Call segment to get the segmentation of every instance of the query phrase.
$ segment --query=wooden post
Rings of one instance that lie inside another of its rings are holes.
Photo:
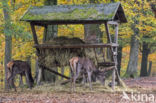
[[[105,26],[107,37],[108,43],[112,43],[111,37],[109,33],[109,30],[107,22],[105,22]],[[115,69],[113,69],[112,76],[112,88],[114,91],[115,81]],[[111,52],[114,53],[113,50],[113,49],[114,48],[110,47],[111,48]],[[114,54],[112,58],[113,60],[115,62],[114,58]]]
[[[30,23],[33,35],[34,42],[37,46],[39,44],[38,41],[35,28],[35,26],[32,22]],[[37,56],[40,52],[39,48],[36,48],[37,52]]]
[[[98,60],[95,48],[93,48],[95,55],[95,57],[98,65]]]
[[[68,77],[54,70],[47,67],[43,65],[38,65],[41,67],[53,73],[62,77],[66,79],[70,79],[70,77]]]
[[[111,51],[113,53],[113,60],[115,62],[115,69],[113,70],[113,73],[112,73],[112,88],[114,90],[114,85],[115,85],[115,73],[117,77],[117,80],[120,85],[120,81],[121,81],[119,74],[118,74],[118,71],[117,71],[117,47],[115,48],[115,50],[113,50],[113,48],[111,47]],[[117,22],[114,22],[113,23],[111,22],[111,24],[115,25],[117,27],[115,28],[115,38],[114,38],[114,41],[117,44],[118,43],[118,23]],[[108,25],[107,22],[105,22],[105,28],[106,28],[107,38],[108,38],[109,43],[112,43],[111,37],[109,33]],[[110,23],[110,22],[109,22]]]
[[[105,28],[107,36],[108,43],[112,43],[111,37],[109,33],[109,30],[107,22],[105,22]]]
[[[103,57],[104,63],[106,61],[105,58],[105,48],[106,47],[102,48]]]
[[[34,43],[36,45],[40,44],[38,42],[36,31],[35,28],[35,24],[34,26],[33,22],[30,23],[33,35]],[[42,68],[39,66],[38,70],[37,81],[36,79],[37,85],[40,85],[41,77],[42,72]],[[39,48],[36,48],[37,52],[36,54],[37,56],[41,53],[40,52]]]
[[[46,40],[47,30],[48,26],[47,25],[43,26],[45,27],[43,39],[43,42],[47,41]]]
[[[117,79],[117,81],[120,85],[120,80],[121,82],[120,78],[117,67],[118,63],[117,58],[117,51],[118,53],[117,49],[118,51],[117,47],[115,47],[114,54],[115,68]],[[115,26],[115,36],[114,41],[117,45],[118,43],[118,22]]]

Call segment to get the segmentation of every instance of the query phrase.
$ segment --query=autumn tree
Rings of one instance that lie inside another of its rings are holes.
[[[10,11],[8,3],[8,0],[3,0],[2,3],[3,9],[4,19],[5,23],[4,21],[4,27],[5,41],[5,60],[4,58],[5,64],[5,88],[7,89],[8,88],[7,79],[6,80],[8,70],[6,64],[7,66],[7,63],[11,60],[12,50],[12,40],[11,31],[12,33],[11,29],[12,31],[11,26],[11,22]]]
[[[132,76],[132,77],[136,76],[137,72],[138,61],[139,45],[139,39],[138,41],[139,33],[139,28],[138,30],[137,26],[139,23],[139,19],[140,15],[139,10],[140,12],[140,6],[139,8],[140,4],[136,1],[138,0],[135,0],[127,2],[128,4],[126,5],[130,7],[128,8],[132,8],[128,10],[131,12],[129,12],[130,20],[132,21],[128,21],[132,24],[130,26],[133,31],[133,36],[132,34],[131,38],[130,53],[129,60],[126,73],[128,76]]]
[[[142,13],[141,17],[143,20],[139,23],[143,25],[139,26],[139,28],[141,35],[141,41],[140,43],[141,47],[140,49],[142,53],[142,57],[141,66],[140,76],[147,76],[148,74],[147,68],[148,64],[147,66],[148,62],[148,55],[153,52],[155,51],[155,43],[156,45],[155,41],[156,35],[155,37],[156,29],[155,31],[156,24],[156,20],[155,20],[153,11],[152,11],[150,3],[152,2],[147,2],[146,0],[142,0],[141,7],[142,7],[141,11]]]

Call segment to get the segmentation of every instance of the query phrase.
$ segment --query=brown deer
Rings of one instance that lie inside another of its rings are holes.
[[[19,74],[21,77],[22,80],[22,76],[26,76],[26,81],[30,89],[31,87],[32,89],[34,81],[32,77],[31,71],[31,67],[30,66],[27,62],[19,60],[12,60],[14,61],[10,61],[7,65],[8,71],[8,75],[7,80],[10,87],[11,87],[12,85],[16,92],[16,86],[14,84],[14,79],[17,74]]]
[[[76,80],[78,77],[81,71],[83,75],[84,78],[86,73],[87,73],[88,77],[89,85],[91,90],[92,90],[91,77],[93,75],[99,80],[100,80],[101,83],[104,84],[105,78],[104,73],[103,73],[97,69],[96,68],[92,61],[88,58],[84,57],[82,58],[78,57],[74,57],[69,60],[70,64],[71,76],[71,82],[72,90],[76,91],[75,90],[75,84]]]

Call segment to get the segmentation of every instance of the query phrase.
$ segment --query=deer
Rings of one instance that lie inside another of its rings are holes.
[[[71,77],[71,87],[72,91],[75,91],[75,84],[76,80],[79,76],[80,72],[82,72],[83,76],[83,80],[85,77],[86,72],[88,76],[89,85],[91,91],[92,90],[91,77],[93,74],[104,86],[105,78],[104,73],[97,69],[96,68],[92,61],[88,58],[86,57],[81,57],[83,58],[79,57],[74,57],[69,60],[70,65]]]
[[[10,87],[13,86],[13,87],[16,92],[16,87],[14,83],[14,79],[17,74],[19,74],[21,78],[22,81],[22,76],[25,76],[26,77],[26,81],[30,89],[33,87],[34,82],[31,72],[31,68],[29,64],[25,61],[17,60],[13,60],[7,63],[9,64],[7,64],[8,72],[7,81]]]

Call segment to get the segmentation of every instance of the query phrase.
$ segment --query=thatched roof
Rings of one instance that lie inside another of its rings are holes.
[[[20,20],[30,22],[37,22],[41,24],[48,23],[57,24],[61,23],[62,24],[79,23],[95,23],[104,21],[108,21],[117,20],[121,23],[123,23],[127,22],[127,20],[124,13],[123,9],[120,3],[121,2],[116,2],[118,3],[101,4],[77,5],[61,5],[49,6],[33,7],[31,6],[22,17]]]

